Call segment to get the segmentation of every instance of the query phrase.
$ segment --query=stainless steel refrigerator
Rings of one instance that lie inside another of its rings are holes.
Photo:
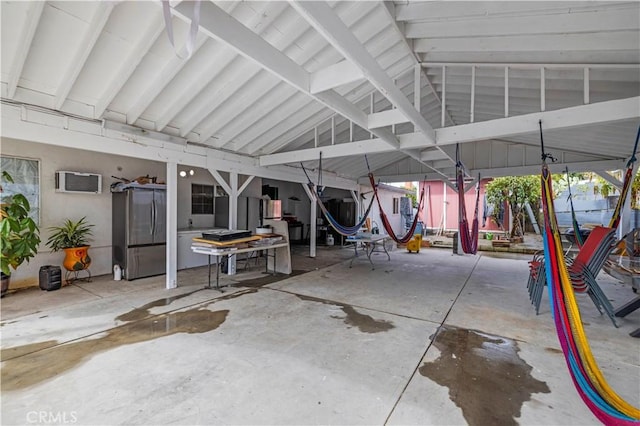
[[[156,275],[164,274],[166,270],[166,189],[165,185],[149,184],[142,187],[130,187],[112,194],[112,261],[121,267],[125,279],[129,280]]]

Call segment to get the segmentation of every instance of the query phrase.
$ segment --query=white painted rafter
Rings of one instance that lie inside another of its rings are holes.
[[[126,116],[127,123],[133,124],[141,115],[188,62],[187,53],[187,39],[183,45],[179,50],[179,53],[173,56],[169,62],[158,72],[143,93],[139,96],[137,101],[127,113]],[[199,35],[196,40],[192,55],[196,54],[208,39],[208,37]]]
[[[436,129],[436,145],[440,146],[484,140],[495,139],[538,131],[538,121],[542,120],[544,130],[561,129],[640,117],[640,96],[623,100],[609,101],[557,110],[510,117],[487,121]],[[317,159],[319,150],[323,151],[323,158],[334,158],[349,155],[363,155],[369,153],[389,152],[391,150],[375,138],[370,140],[346,143],[318,148],[300,150],[260,156],[260,165],[282,164]],[[428,148],[435,144],[425,144],[420,132],[398,135],[401,150]]]
[[[95,106],[94,118],[101,118],[103,114],[109,105],[117,95],[136,69],[146,54],[159,36],[165,30],[163,16],[158,8],[151,21],[138,40],[127,55],[121,59],[121,65],[117,70],[98,101]]]
[[[278,77],[343,116],[350,119],[360,126],[366,128],[367,124],[366,115],[358,108],[333,90],[329,90],[316,94],[309,93],[310,74],[280,51],[236,20],[214,4],[209,2],[204,2],[201,7],[200,16],[200,27],[206,34],[227,44],[245,57]],[[373,132],[394,148],[398,147],[397,139],[389,132],[380,129]],[[188,20],[192,18],[192,11],[190,6],[184,2],[175,7],[176,14]]]
[[[20,34],[15,35],[19,42],[16,50],[16,54],[11,67],[8,85],[8,98],[13,99],[15,95],[18,84],[20,78],[35,34],[45,5],[45,1],[36,1],[28,3],[26,14],[26,18],[27,24],[23,26]]]
[[[74,57],[70,62],[61,80],[60,86],[56,89],[54,104],[54,109],[60,109],[65,101],[70,91],[78,77],[103,30],[116,3],[107,1],[97,3],[95,12],[87,26],[86,32]]]
[[[427,141],[434,142],[434,132],[431,126],[412,105],[404,95],[393,83],[391,79],[339,17],[335,13],[326,2],[316,2],[292,1],[291,5],[326,39],[349,60],[359,67],[367,79],[403,114],[423,133]]]

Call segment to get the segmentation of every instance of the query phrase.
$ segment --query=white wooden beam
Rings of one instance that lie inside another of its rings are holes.
[[[242,193],[248,186],[253,180],[256,177],[252,175],[251,176],[247,176],[247,178],[239,188],[238,191],[238,195],[242,194]]]
[[[249,60],[256,63],[295,87],[308,91],[309,85],[309,74],[297,64],[282,52],[276,49],[264,39],[246,27],[229,15],[222,9],[210,2],[202,2],[200,13],[200,27],[206,34],[227,44]],[[175,12],[186,20],[191,22],[193,10],[189,2],[183,2],[175,6]]]
[[[518,16],[487,16],[482,19],[464,19],[422,22],[407,22],[406,27],[406,36],[412,39],[422,38],[433,39],[464,36],[473,37],[494,37],[498,33],[500,37],[519,36],[523,34],[523,29],[526,28],[528,34],[536,35],[545,34],[560,34],[589,31],[593,33],[637,29],[638,25],[637,7],[630,3],[624,8],[618,8],[611,10],[604,9],[593,12],[576,13],[572,10],[567,10],[563,13],[552,13],[548,10],[533,14],[529,11],[526,15]]]
[[[425,135],[426,140],[434,141],[434,132],[432,127],[420,113],[414,108],[406,97],[393,83],[391,79],[328,4],[320,2],[293,1],[292,5],[311,25],[341,53],[349,60],[359,67],[367,79],[395,106]]]
[[[523,115],[439,129],[436,130],[436,139],[438,145],[461,143],[487,139],[498,138],[538,131],[538,122],[542,119],[544,130],[567,128],[640,117],[640,96],[630,98],[596,103],[557,110]],[[421,147],[417,146],[401,144],[402,148]]]
[[[364,76],[361,70],[350,61],[343,60],[339,62],[314,72],[310,76],[310,92],[313,94],[317,93],[351,83],[364,79]]]
[[[403,113],[397,109],[391,109],[367,115],[368,117],[368,125],[370,129],[383,127],[396,124],[405,123],[409,121]]]
[[[266,166],[279,164],[298,163],[302,161],[310,161],[317,160],[322,152],[323,159],[338,158],[353,155],[360,155],[392,151],[388,144],[377,138],[328,146],[324,146],[280,153],[265,155],[260,157],[260,166]]]
[[[592,170],[598,175],[605,180],[610,183],[619,190],[621,190],[623,183],[619,180],[604,170]],[[611,170],[613,169],[608,169]]]
[[[638,50],[638,31],[624,31],[599,33],[596,38],[590,33],[540,34],[503,37],[473,37],[451,38],[438,38],[418,39],[414,40],[414,50],[419,53],[454,52],[532,52],[545,50],[547,46],[553,46],[554,50],[563,51],[574,51],[609,50],[613,48],[621,50]]]
[[[95,107],[94,118],[101,118],[103,114],[109,105],[117,95],[136,69],[156,40],[164,30],[164,21],[160,9],[157,9],[151,21],[138,39],[137,43],[132,48],[121,60],[119,67],[103,92],[101,97],[96,103]]]
[[[583,71],[583,103],[585,104],[589,104],[590,102],[590,85],[589,68],[585,67]]]
[[[505,118],[509,116],[509,67],[505,65],[504,70],[504,116]]]
[[[612,170],[624,168],[626,163],[624,160],[602,160],[604,161],[583,162],[549,163],[548,168],[553,173],[563,173],[567,165],[573,172],[590,171],[594,168]],[[471,175],[480,173],[482,177],[524,176],[525,175],[539,174],[541,171],[541,166],[537,164],[535,165],[517,166],[511,167],[484,169],[474,169],[470,170]]]
[[[441,91],[442,95],[441,100],[441,127],[444,128],[446,124],[445,118],[446,110],[446,66],[442,66],[442,82],[441,87],[442,87]]]
[[[437,147],[447,145],[499,138],[538,131],[538,120],[543,120],[545,130],[558,129],[640,117],[640,96],[623,100],[610,101],[558,110],[536,113],[437,129],[436,134]],[[356,142],[342,143],[337,145],[292,151],[261,156],[260,161],[261,166],[317,160],[321,150],[324,158],[335,158],[352,155],[363,155],[369,153],[379,153],[393,151],[390,147],[376,138]],[[420,132],[398,135],[401,150],[415,149],[433,147],[435,144],[426,144]],[[422,162],[438,159],[430,153],[426,157],[424,153],[420,157]],[[447,153],[443,152],[444,158],[450,158]]]
[[[418,62],[414,66],[414,106],[418,112],[420,112],[421,106],[421,82],[422,68]]]
[[[70,62],[61,80],[60,86],[56,90],[54,102],[54,108],[60,110],[78,76],[83,68],[88,57],[92,51],[109,17],[115,6],[115,2],[106,1],[106,2],[96,2],[96,9],[90,21],[87,25],[87,29],[73,58]]]
[[[422,161],[428,161],[443,160],[448,158],[447,154],[440,150],[433,149],[431,150],[426,150],[421,152],[421,157]]]
[[[474,121],[475,103],[475,99],[476,77],[476,67],[472,66],[471,88],[470,112],[470,121],[472,124],[475,120]]]
[[[10,69],[7,94],[8,98],[13,99],[15,95],[19,80],[25,63],[46,2],[44,1],[35,1],[27,3],[26,19],[26,24],[23,26],[20,34],[15,34],[16,39],[19,40],[16,50],[16,54]]]
[[[182,147],[170,142],[162,141],[155,142],[149,137],[143,145],[130,139],[125,139],[120,132],[106,131],[98,124],[72,118],[68,118],[69,126],[64,128],[65,117],[54,115],[42,122],[29,122],[21,119],[20,107],[2,106],[2,125],[0,129],[0,136],[10,138],[69,148],[155,161],[174,161],[178,164],[256,176],[265,178],[304,183],[308,180],[299,167],[282,166],[260,167],[258,159],[229,152],[195,146]],[[327,186],[349,190],[357,187],[356,182],[325,171],[323,175],[323,180]]]
[[[200,27],[209,36],[227,44],[249,60],[257,64],[302,92],[310,96],[341,115],[352,120],[363,128],[367,127],[366,116],[360,109],[333,90],[329,90],[315,94],[310,93],[310,77],[308,72],[280,51],[211,2],[202,2],[200,16]],[[176,14],[186,20],[191,20],[192,8],[185,1],[175,7]],[[398,147],[397,139],[389,132],[374,130],[374,134],[396,148]]]
[[[209,171],[216,181],[218,185],[222,186],[226,193],[230,196],[234,190],[231,186],[222,176],[219,172],[218,170],[212,168],[208,168]],[[237,191],[237,187],[235,190]]]

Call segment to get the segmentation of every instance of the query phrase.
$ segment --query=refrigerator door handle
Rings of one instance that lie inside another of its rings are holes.
[[[156,224],[157,212],[156,207],[157,209],[155,198],[152,202],[152,223],[151,234],[154,235],[156,231]]]

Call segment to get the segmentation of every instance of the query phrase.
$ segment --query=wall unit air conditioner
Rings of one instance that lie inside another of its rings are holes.
[[[55,180],[56,192],[77,193],[85,193],[100,194],[102,191],[102,177],[100,174],[86,173],[67,171],[56,171]]]

